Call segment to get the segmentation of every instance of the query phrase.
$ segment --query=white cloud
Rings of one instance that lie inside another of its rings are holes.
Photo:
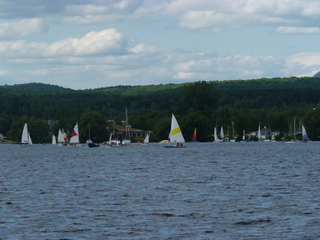
[[[298,53],[291,56],[286,59],[286,67],[283,72],[287,75],[292,76],[299,76],[297,77],[304,76],[312,76],[316,73],[320,71],[320,52],[316,52],[310,53],[305,52],[303,53]]]
[[[172,0],[151,1],[147,0],[74,0],[70,1],[52,0],[33,1],[15,0],[15,4],[8,0],[0,0],[4,4],[0,9],[0,17],[4,21],[11,16],[25,16],[25,20],[0,24],[0,38],[7,41],[0,41],[0,74],[13,80],[20,79],[27,81],[44,81],[74,88],[76,82],[79,88],[125,84],[151,84],[205,80],[242,79],[266,77],[299,75],[312,72],[319,67],[319,53],[304,53],[293,55],[296,52],[312,51],[312,41],[310,33],[320,33],[319,22],[320,1],[312,0]],[[297,38],[284,35],[290,33],[301,33],[310,46],[299,45]],[[37,41],[35,34],[44,32],[46,28],[45,23],[51,24],[50,32],[43,34]],[[198,34],[199,32],[216,33],[226,29],[232,30],[217,34]],[[128,39],[123,33],[135,36],[138,40]],[[265,54],[284,56],[281,60]],[[282,35],[274,35],[271,29]],[[102,26],[107,29],[100,31]],[[287,60],[286,55],[292,55]]]
[[[200,31],[211,32],[215,32],[225,28],[236,28],[259,24],[292,27],[298,26],[311,28],[317,26],[320,14],[320,2],[316,0],[230,0],[200,0],[196,1],[192,0],[164,0],[160,1],[138,0],[121,0],[111,1],[83,0],[67,2],[61,0],[51,1],[47,0],[28,2],[21,0],[16,0],[16,4],[9,4],[10,0],[2,0],[8,4],[3,4],[2,13],[0,9],[0,16],[23,16],[27,14],[30,16],[49,16],[53,14],[60,16],[60,22],[64,24],[92,24],[96,23],[103,24],[107,22],[114,22],[124,20],[139,20],[156,16],[170,16],[177,17],[177,25],[184,28],[196,29]],[[29,32],[33,31],[31,28]]]
[[[144,0],[122,0],[120,1],[98,2],[94,4],[87,5],[75,4],[66,6],[65,11],[67,14],[62,18],[61,22],[67,24],[89,24],[110,22],[114,22],[124,20],[136,19],[145,15],[145,14],[135,12],[143,5]]]
[[[75,38],[70,38],[50,44],[47,49],[47,53],[45,54],[52,55],[81,55],[102,54],[106,53],[113,54],[120,54],[123,50],[124,39],[123,35],[118,32],[114,29],[107,29],[99,32],[91,32],[87,34],[81,39]]]
[[[194,61],[187,61],[189,62],[184,62],[176,64],[176,66],[174,68],[175,70],[180,71],[186,71],[190,70],[194,65],[195,67],[196,62]]]
[[[186,28],[195,29],[208,32],[219,31],[225,28],[239,28],[248,26],[263,25],[287,25],[290,27],[297,25],[302,25],[311,28],[317,26],[316,19],[319,19],[320,8],[320,4],[318,1],[310,0],[304,0],[300,1],[292,0],[286,0],[282,1],[274,0],[263,0],[259,1],[251,0],[207,1],[202,0],[198,7],[186,7],[188,4],[181,9],[185,10],[180,12],[180,16],[178,20],[178,26]],[[183,5],[185,1],[177,0],[174,5]],[[309,7],[313,5],[313,9]]]
[[[275,31],[276,33],[287,34],[313,34],[320,33],[320,28],[318,27],[288,27],[280,26],[282,27],[278,27]]]
[[[29,76],[40,77],[48,76],[48,75],[53,73],[51,72],[47,69],[39,69],[35,70],[26,70],[22,71],[22,73]]]
[[[4,77],[4,76],[8,75],[9,72],[6,70],[0,70],[0,77]]]
[[[250,14],[244,12],[230,13],[226,12],[208,11],[190,11],[180,16],[178,23],[180,27],[193,29],[197,29],[201,31],[213,32],[217,32],[223,29],[228,28],[240,28],[252,25],[260,25],[262,24],[267,25],[284,24],[291,24],[294,22],[289,18],[287,19],[279,16],[267,15],[258,14],[258,12]]]
[[[186,80],[190,79],[194,79],[196,76],[197,78],[196,73],[184,72],[180,72],[176,73],[173,77],[173,79]]]
[[[40,57],[68,56],[94,55],[111,54],[120,54],[127,50],[124,49],[128,43],[123,35],[114,29],[107,29],[99,32],[91,32],[87,34],[82,38],[69,38],[49,44],[40,42],[27,43],[23,41],[5,42],[0,42],[0,52],[2,56],[0,57],[4,57],[8,56],[12,57],[16,56],[17,57]]]
[[[39,42],[27,43],[23,41],[7,42],[0,42],[0,62],[2,66],[10,63],[11,69],[5,74],[13,79],[24,79],[24,81],[36,81],[54,83],[66,87],[77,88],[100,87],[114,85],[131,85],[139,79],[139,84],[145,84],[176,83],[192,81],[205,80],[244,79],[265,76],[272,70],[273,74],[279,76],[279,60],[269,57],[263,57],[236,55],[226,55],[198,52],[185,51],[178,47],[161,48],[139,43],[129,47],[129,42],[115,29],[108,29],[98,32],[91,32],[80,38],[69,38],[49,44]]]
[[[314,66],[319,68],[320,66],[320,52],[315,52],[311,53],[298,53],[292,56],[288,57],[286,62],[287,62],[288,65],[299,65],[305,67],[314,67]]]
[[[151,53],[151,52],[156,53],[159,49],[157,47],[145,45],[146,44],[138,44],[133,47],[129,49],[129,52],[135,53],[136,54]]]
[[[23,38],[33,34],[41,33],[47,30],[47,26],[46,25],[42,19],[34,18],[30,19],[24,19],[19,21],[13,22],[9,22],[0,24],[0,39],[12,39]]]
[[[97,5],[92,5],[68,5],[65,7],[65,11],[66,11],[68,15],[89,15],[106,13],[109,9],[110,8],[106,5],[101,6]]]

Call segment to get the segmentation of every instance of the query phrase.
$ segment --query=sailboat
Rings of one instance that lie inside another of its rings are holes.
[[[147,134],[143,142],[145,144],[149,144],[149,134]]]
[[[240,142],[245,142],[246,141],[246,137],[245,130],[243,130],[242,137],[242,141]]]
[[[91,140],[90,131],[90,122],[89,125],[89,139],[85,142],[87,143],[89,148],[98,147],[100,147],[100,145],[96,143],[95,143]]]
[[[258,135],[257,133],[258,137],[257,135],[258,141],[261,141],[261,134],[260,123],[258,129]]]
[[[70,142],[70,146],[82,146],[82,144],[80,144],[79,138],[79,134],[78,123],[75,124],[77,125],[75,125],[71,135]]]
[[[116,144],[116,141],[113,141],[112,138],[113,133],[111,132],[109,137],[109,141],[102,143],[105,144],[108,146],[106,147],[112,147],[112,145]]]
[[[224,141],[225,135],[224,137],[224,133],[223,126],[221,126],[220,135],[221,141]]]
[[[96,143],[95,143],[91,140],[87,140],[87,142],[85,143],[87,143],[89,148],[98,147],[100,147],[100,145]]]
[[[110,145],[117,146],[130,146],[131,141],[130,136],[130,126],[128,120],[127,110],[126,108],[126,112],[125,129],[125,135],[123,138],[122,132],[118,137],[118,139],[112,139],[112,136],[115,137],[115,129],[114,127],[114,132],[110,134],[110,138],[108,142],[107,141],[107,145],[112,146]],[[115,124],[114,122],[113,125]]]
[[[20,146],[31,146],[33,145],[32,140],[28,131],[27,123],[25,123],[24,126],[22,133],[21,142]]]
[[[268,135],[266,126],[264,126],[264,133],[265,131],[264,140],[262,141],[266,142],[270,142],[270,139],[267,138],[267,134]]]
[[[197,130],[195,127],[194,133],[193,133],[191,141],[196,142],[197,142]]]
[[[186,148],[186,146],[183,146],[183,143],[185,143],[185,140],[182,134],[181,130],[177,121],[174,115],[175,114],[172,114],[171,127],[170,133],[169,135],[171,144],[172,143],[177,143],[174,145],[167,145],[163,147],[168,148]]]
[[[66,140],[68,140],[65,133],[64,134],[64,130],[59,129],[58,134],[58,142],[57,146],[66,146]],[[66,139],[64,137],[65,135]]]
[[[303,142],[307,142],[309,140],[308,135],[305,128],[303,124],[302,125],[302,140]]]
[[[56,146],[57,143],[55,135],[53,133],[52,138],[52,145],[55,146]]]
[[[214,142],[220,142],[220,141],[217,135],[217,130],[215,126],[214,129]]]
[[[232,120],[232,135],[233,135],[231,140],[230,138],[230,142],[236,142],[235,136],[234,132],[235,134],[234,127],[234,123]]]
[[[120,145],[124,145],[129,146],[130,142],[131,144],[130,133],[130,128],[128,120],[127,107],[126,110],[126,118],[125,125],[126,123],[125,127],[126,127],[125,137],[123,140],[121,137],[120,141]]]

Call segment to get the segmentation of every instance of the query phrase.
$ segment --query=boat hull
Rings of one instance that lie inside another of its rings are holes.
[[[166,148],[188,148],[185,146],[180,146],[171,145],[167,146],[163,146]]]
[[[31,144],[19,144],[20,147],[30,147],[34,145]]]
[[[93,143],[88,143],[88,147],[91,148],[95,147],[99,147],[99,144]]]

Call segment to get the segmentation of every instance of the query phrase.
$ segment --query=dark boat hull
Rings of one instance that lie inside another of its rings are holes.
[[[93,143],[88,143],[88,147],[91,148],[95,147],[99,147],[99,144]]]
[[[171,145],[167,146],[163,146],[166,148],[186,148],[186,146],[180,146]]]

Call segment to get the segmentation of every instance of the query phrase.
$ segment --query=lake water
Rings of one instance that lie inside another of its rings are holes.
[[[320,142],[288,144],[287,143],[189,143],[185,149],[168,149],[159,144],[151,144],[144,146],[133,144],[129,147],[96,148],[80,147],[62,147],[47,145],[35,145],[29,148],[24,148],[17,145],[0,145],[1,156],[0,169],[0,239],[174,239],[320,239]]]

